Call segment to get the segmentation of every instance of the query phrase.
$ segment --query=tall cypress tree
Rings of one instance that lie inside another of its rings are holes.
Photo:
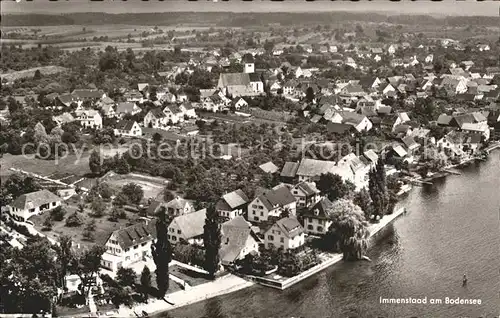
[[[220,261],[219,252],[221,245],[221,229],[220,225],[217,221],[218,217],[215,208],[215,207],[212,203],[207,209],[203,235],[205,251],[205,270],[207,270],[212,278],[215,279],[215,275],[220,265]]]
[[[167,238],[168,225],[166,220],[165,213],[159,213],[157,218],[156,225],[157,239],[155,243],[151,246],[152,254],[156,267],[155,274],[156,272],[156,278],[157,286],[159,294],[158,297],[162,299],[165,295],[169,287],[169,271],[168,264],[170,263],[172,255],[172,249],[170,243]]]
[[[373,213],[375,217],[379,216],[382,217],[387,211],[389,202],[389,198],[386,181],[386,175],[385,168],[383,160],[379,159],[379,160],[374,168],[370,170],[369,175],[369,193],[373,203]]]

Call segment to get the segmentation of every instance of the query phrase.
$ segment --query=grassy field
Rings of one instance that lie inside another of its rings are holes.
[[[167,182],[167,179],[159,177],[153,177],[130,173],[132,174],[122,175],[115,174],[112,176],[105,178],[105,182],[111,186],[114,189],[118,191],[120,189],[125,185],[129,183],[134,183],[138,185],[143,189],[144,193],[144,198],[156,198],[160,196]]]
[[[90,154],[88,153],[82,156],[78,161],[77,155],[68,155],[68,157],[61,159],[58,162],[33,158],[29,158],[22,155],[16,155],[4,154],[2,161],[2,166],[0,176],[7,176],[13,173],[10,168],[22,169],[22,170],[46,176],[56,173],[67,173],[75,175],[84,175],[90,172],[88,161]]]
[[[34,68],[18,71],[0,74],[2,80],[6,80],[10,82],[18,79],[25,78],[32,78],[37,70],[39,70],[40,71],[42,75],[46,75],[55,74],[67,71],[67,69],[63,67],[57,66],[45,66],[41,67]]]
[[[87,204],[84,212],[79,214],[83,223],[80,227],[65,227],[65,219],[77,209],[77,203],[76,199],[71,199],[63,203],[63,207],[67,212],[63,221],[53,223],[52,229],[49,231],[41,232],[56,240],[60,235],[69,235],[75,243],[79,244],[83,247],[87,247],[96,244],[104,244],[111,233],[114,231],[127,226],[130,224],[136,223],[139,217],[134,213],[126,211],[127,219],[120,219],[116,222],[109,221],[106,215],[100,218],[95,218],[90,216],[91,211],[89,205]],[[82,233],[85,226],[91,219],[95,219],[96,228],[94,232],[94,241],[88,241],[83,238]],[[29,219],[35,224],[35,228],[40,231],[42,230],[45,219],[49,217],[49,213],[43,213],[45,214],[35,216]]]

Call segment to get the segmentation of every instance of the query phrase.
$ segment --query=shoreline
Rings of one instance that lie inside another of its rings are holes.
[[[151,316],[156,316],[164,312],[196,303],[205,300],[238,291],[253,286],[257,284],[264,285],[230,273],[214,281],[193,287],[187,290],[182,290],[166,295],[165,299],[174,304],[172,305],[163,300],[154,299],[145,304],[141,304],[132,308],[120,307],[119,312],[119,316],[128,316],[132,317],[145,311]],[[309,270],[289,279],[295,281],[286,287],[291,286],[343,260],[342,255],[337,253],[331,255],[331,259],[317,265]],[[379,232],[388,225],[392,223],[395,219],[404,214],[405,208],[401,208],[391,214],[385,216],[379,223],[371,224],[369,227],[370,235],[368,239],[372,238]],[[267,286],[276,288],[277,287],[267,285]],[[300,275],[300,279],[296,279]]]

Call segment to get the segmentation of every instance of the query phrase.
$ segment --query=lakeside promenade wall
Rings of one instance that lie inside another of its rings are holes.
[[[277,280],[262,277],[252,276],[246,276],[254,281],[262,285],[278,289],[283,290],[325,269],[330,266],[335,264],[341,261],[344,255],[337,253],[332,255],[330,258],[295,276],[282,280],[275,279]],[[379,223],[371,224],[368,229],[370,233],[369,239],[373,237],[385,227],[391,223],[397,218],[405,212],[405,208],[401,208],[389,215],[384,216]]]

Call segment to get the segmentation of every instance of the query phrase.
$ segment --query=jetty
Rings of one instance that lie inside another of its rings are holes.
[[[483,150],[488,154],[492,151],[496,149],[500,149],[500,142],[493,142],[495,143],[491,143],[488,147]]]

